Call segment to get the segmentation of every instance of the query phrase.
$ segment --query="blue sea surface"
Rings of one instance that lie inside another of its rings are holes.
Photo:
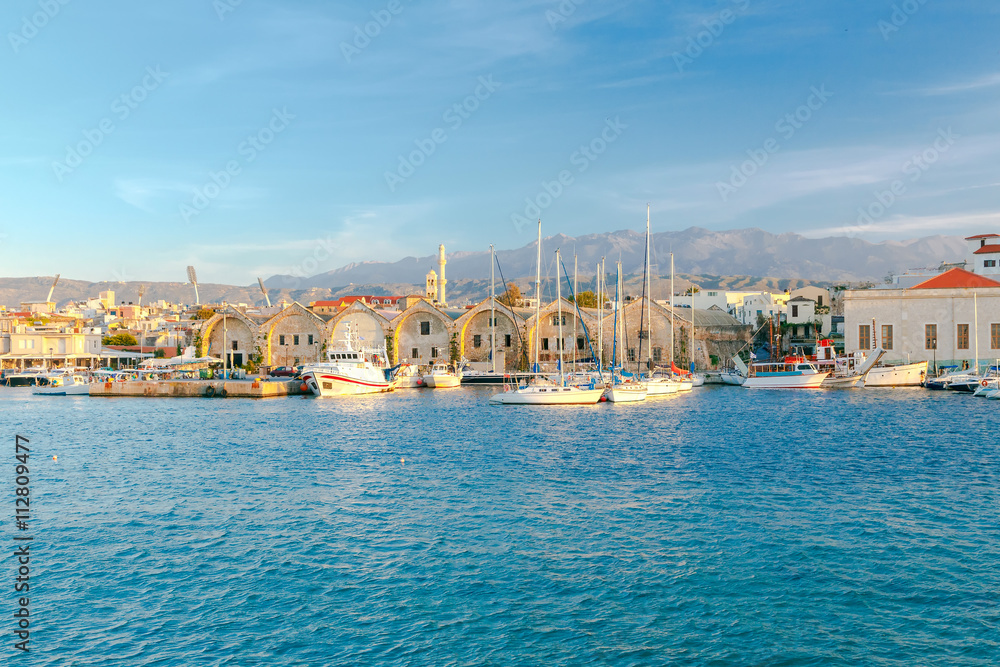
[[[688,394],[637,404],[576,407],[490,407],[490,389],[418,390],[344,399],[120,399],[36,397],[26,390],[0,389],[0,475],[8,507],[0,513],[0,665],[994,665],[1000,663],[1000,402],[920,389],[797,392],[705,387]],[[14,650],[14,439],[16,432],[31,439],[31,654]]]

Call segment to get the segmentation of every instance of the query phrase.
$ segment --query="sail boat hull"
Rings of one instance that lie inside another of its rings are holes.
[[[490,403],[500,405],[576,405],[595,404],[599,402],[604,392],[604,389],[581,389],[574,387],[560,387],[556,386],[542,387],[530,386],[511,390],[491,397]]]
[[[647,387],[642,384],[629,385],[627,384],[618,384],[606,389],[604,393],[609,402],[620,403],[638,402],[646,400],[647,396]]]

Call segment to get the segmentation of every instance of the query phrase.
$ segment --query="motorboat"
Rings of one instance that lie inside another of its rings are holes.
[[[423,381],[426,387],[431,388],[450,388],[459,387],[461,383],[461,374],[453,371],[448,364],[442,363],[436,363],[432,367],[429,373],[423,375]]]
[[[969,379],[961,379],[951,382],[947,388],[953,391],[957,391],[965,393],[974,393],[983,387],[984,381],[989,385],[989,381],[1000,377],[1000,367],[993,365],[981,375],[973,374]]]
[[[750,364],[747,380],[741,385],[745,388],[807,389],[816,389],[821,388],[823,381],[830,375],[830,371],[821,371],[812,363],[808,361],[803,357],[789,356],[782,361],[768,361]]]
[[[927,389],[938,390],[948,389],[952,383],[965,383],[977,378],[976,374],[967,370],[961,370],[956,366],[941,367],[944,372],[933,378],[925,380],[924,385]]]
[[[89,395],[90,381],[86,376],[74,374],[75,375],[67,375],[51,376],[47,378],[47,382],[43,385],[39,385],[32,390],[32,394],[36,395],[53,396],[66,396]]]
[[[342,341],[327,352],[327,362],[304,365],[300,375],[302,380],[314,395],[321,397],[368,394],[392,391],[391,372],[384,347],[376,348],[360,347],[358,338],[348,322],[345,337]]]
[[[25,387],[39,385],[39,379],[46,375],[46,369],[26,369],[21,371],[9,371],[4,374],[3,379],[3,385],[10,387]]]

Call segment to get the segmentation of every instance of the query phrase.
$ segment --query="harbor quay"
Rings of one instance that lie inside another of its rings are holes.
[[[105,382],[96,382],[89,385],[89,397],[203,398],[279,398],[309,394],[301,380],[270,381],[255,380],[132,380]]]

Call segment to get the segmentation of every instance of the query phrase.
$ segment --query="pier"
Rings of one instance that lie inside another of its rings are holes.
[[[155,381],[134,380],[97,383],[91,385],[88,393],[92,397],[143,397],[162,398],[166,397],[189,398],[275,398],[308,394],[309,390],[303,390],[302,380],[272,381],[250,380],[175,380]]]

